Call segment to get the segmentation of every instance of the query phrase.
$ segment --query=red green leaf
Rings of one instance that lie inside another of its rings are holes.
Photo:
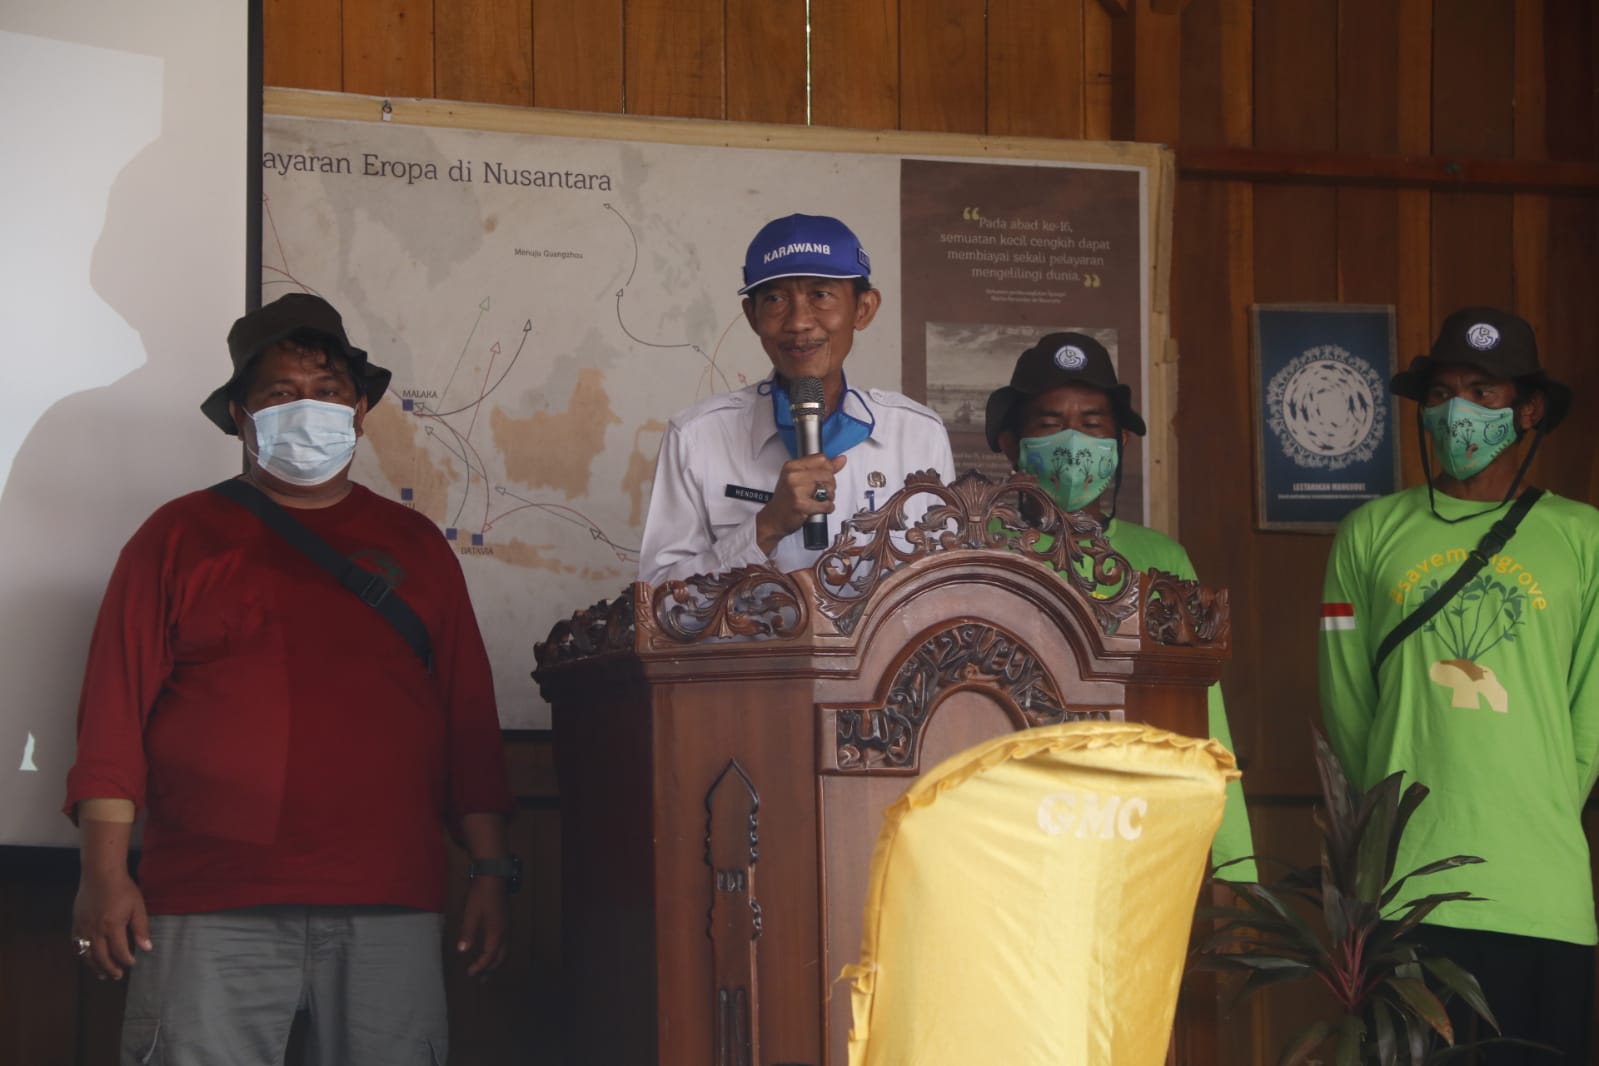
[[[1473,975],[1451,959],[1441,956],[1426,956],[1421,959],[1422,965],[1453,993],[1460,996],[1476,1013],[1491,1024],[1496,1032],[1501,1030],[1487,1003],[1478,980]]]
[[[1401,998],[1408,1009],[1428,1024],[1450,1044],[1454,1042],[1453,1028],[1443,1004],[1426,985],[1423,980],[1395,977],[1388,982],[1388,986]]]

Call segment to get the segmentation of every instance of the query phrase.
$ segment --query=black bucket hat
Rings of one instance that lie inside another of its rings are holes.
[[[365,396],[370,411],[386,391],[391,378],[391,371],[369,362],[367,352],[350,344],[338,312],[323,298],[307,293],[290,293],[236,320],[229,332],[227,342],[234,370],[228,381],[211,393],[201,405],[202,413],[227,434],[238,435],[238,429],[229,410],[229,392],[257,355],[274,343],[292,339],[343,357],[347,361],[359,391]]]
[[[1129,387],[1119,382],[1109,353],[1099,342],[1084,334],[1073,332],[1059,332],[1046,335],[1017,359],[1010,384],[994,391],[987,401],[985,423],[986,437],[991,450],[1000,451],[999,435],[1009,421],[1016,406],[1030,398],[1065,385],[1084,385],[1104,391],[1109,395],[1119,427],[1141,436],[1146,435],[1146,426],[1140,415],[1131,407]]]
[[[1573,394],[1568,386],[1549,377],[1540,365],[1534,331],[1528,322],[1514,314],[1489,307],[1474,306],[1455,311],[1445,319],[1428,355],[1415,356],[1408,368],[1392,377],[1391,389],[1395,394],[1424,404],[1433,371],[1438,365],[1457,364],[1471,366],[1493,376],[1532,384],[1544,390],[1545,414],[1541,428],[1546,432],[1552,431],[1568,412]]]

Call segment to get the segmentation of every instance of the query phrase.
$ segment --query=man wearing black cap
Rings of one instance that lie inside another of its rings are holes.
[[[1158,531],[1115,517],[1114,502],[1120,484],[1123,450],[1129,434],[1145,435],[1146,424],[1130,403],[1130,389],[1118,381],[1110,354],[1096,339],[1079,332],[1049,333],[1018,358],[1010,384],[991,393],[986,408],[985,429],[990,449],[1005,454],[1016,469],[1033,475],[1063,511],[1090,513],[1104,524],[1106,540],[1137,570],[1159,569],[1192,581],[1196,575],[1187,553],[1175,540]],[[1241,783],[1230,781],[1224,815],[1211,851],[1217,864],[1253,855],[1252,839]],[[1219,683],[1209,690],[1208,723],[1212,735],[1231,751],[1232,743]],[[1254,880],[1254,864],[1246,860],[1229,867],[1224,875],[1239,880]],[[1036,548],[1046,552],[1051,545],[1047,536]]]
[[[318,297],[293,293],[239,319],[228,336],[234,374],[201,405],[211,422],[243,440],[247,471],[237,480],[166,503],[134,534],[116,563],[92,639],[79,713],[79,751],[68,779],[67,812],[81,827],[82,871],[72,927],[78,953],[99,978],[131,977],[123,1030],[124,1062],[279,1063],[296,1011],[307,1010],[316,1061],[373,1064],[443,1060],[447,1038],[439,949],[445,897],[446,827],[463,837],[481,873],[469,889],[459,947],[476,973],[497,966],[506,951],[504,817],[509,801],[489,667],[456,558],[430,521],[349,481],[349,465],[367,413],[391,377],[348,341],[338,312]],[[345,584],[265,521],[274,512],[318,540],[343,569]],[[126,873],[132,824],[146,815],[139,884]],[[391,596],[404,603],[420,629],[406,634],[375,606]]]
[[[772,364],[774,374],[755,386],[711,397],[673,417],[660,447],[640,555],[640,579],[653,583],[770,562],[789,572],[812,564],[818,551],[806,548],[800,529],[809,516],[873,509],[900,489],[908,473],[933,468],[946,483],[953,480],[953,458],[941,420],[928,408],[896,392],[870,388],[864,394],[850,387],[842,370],[857,333],[873,322],[882,294],[869,284],[870,260],[856,235],[842,222],[832,217],[795,214],[767,223],[748,246],[743,278],[744,313]],[[820,381],[825,417],[820,428],[822,454],[803,455],[791,411],[791,386],[804,378]]]
[[[1588,1062],[1596,933],[1590,861],[1580,814],[1599,768],[1599,511],[1526,486],[1524,474],[1543,436],[1558,426],[1570,407],[1571,391],[1542,371],[1532,327],[1514,314],[1473,306],[1446,317],[1431,351],[1393,379],[1393,392],[1416,402],[1426,483],[1365,504],[1340,524],[1325,577],[1320,646],[1320,694],[1329,739],[1354,784],[1365,790],[1398,770],[1432,790],[1410,820],[1397,861],[1401,871],[1464,853],[1485,861],[1432,875],[1422,892],[1466,891],[1483,899],[1443,904],[1420,927],[1422,942],[1475,974],[1504,1033],[1564,1050],[1563,1062]],[[1489,1063],[1552,1061],[1515,1048],[1495,1049]],[[1470,1011],[1459,1011],[1456,1030],[1463,1035]]]

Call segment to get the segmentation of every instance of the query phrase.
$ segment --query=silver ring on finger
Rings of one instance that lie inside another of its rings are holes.
[[[77,956],[82,957],[87,956],[92,947],[92,940],[82,937],[77,937],[73,940],[75,947]]]
[[[813,492],[812,497],[816,502],[825,503],[829,501],[832,497],[829,489],[824,483],[816,482]]]

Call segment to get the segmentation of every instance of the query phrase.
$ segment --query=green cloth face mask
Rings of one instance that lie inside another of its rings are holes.
[[[1516,437],[1514,408],[1488,409],[1456,396],[1444,403],[1422,409],[1423,425],[1433,440],[1434,450],[1445,473],[1458,480],[1464,480],[1481,472],[1510,447]]]
[[[1019,443],[1018,469],[1038,478],[1040,485],[1065,512],[1076,512],[1092,504],[1110,487],[1118,464],[1119,442],[1117,438],[1099,438],[1070,429],[1043,437],[1022,438]]]

